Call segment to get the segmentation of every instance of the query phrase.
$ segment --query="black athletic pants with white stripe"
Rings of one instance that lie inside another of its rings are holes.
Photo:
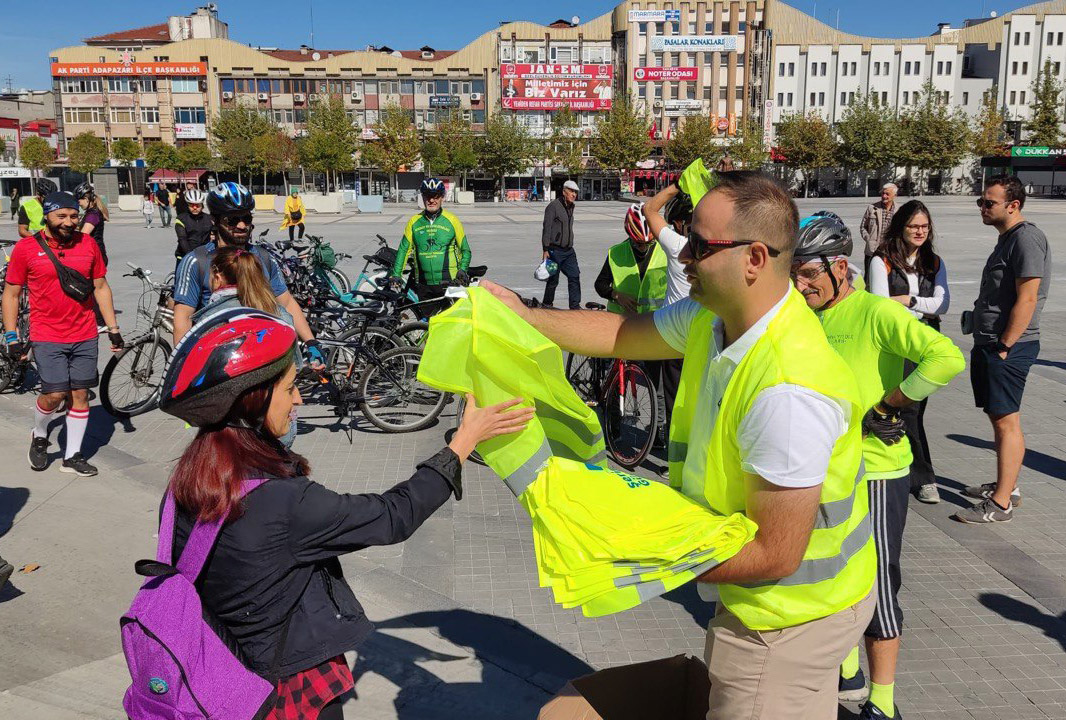
[[[865,636],[880,639],[898,638],[902,633],[903,614],[898,602],[898,594],[901,584],[900,555],[908,507],[910,484],[909,474],[899,478],[868,481],[871,518],[877,558],[877,600],[875,613],[865,632]]]

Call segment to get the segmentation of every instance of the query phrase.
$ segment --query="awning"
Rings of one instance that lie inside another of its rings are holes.
[[[177,183],[190,182],[199,182],[200,178],[208,171],[205,169],[194,169],[181,173],[169,170],[157,170],[149,177],[149,182]]]

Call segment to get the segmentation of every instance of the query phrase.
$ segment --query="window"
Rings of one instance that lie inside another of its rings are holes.
[[[1015,32],[1014,35],[1014,44],[1017,45],[1021,44],[1021,36],[1020,32]]]
[[[938,75],[942,75],[944,74],[943,69],[944,71],[944,62],[942,61],[938,61],[937,64],[937,73]]]
[[[827,75],[827,63],[823,62],[820,65],[820,75],[825,76]]]
[[[192,77],[174,77],[171,82],[171,88],[173,93],[195,93],[200,92],[198,78]],[[268,90],[260,90],[260,92],[265,92]],[[266,81],[258,81],[263,84]]]
[[[852,61],[854,62],[851,62],[851,75],[855,76],[856,74],[857,76],[857,62]]]
[[[61,83],[61,91],[71,93],[98,93],[101,89],[100,79],[64,79]]]
[[[157,83],[155,77],[142,77],[138,79],[137,88],[141,93],[154,93],[157,89]]]
[[[204,124],[206,120],[205,108],[201,107],[174,107],[175,117],[175,122],[185,124]]]
[[[848,103],[849,105],[853,103],[855,94],[854,92],[849,92],[848,97]]]
[[[909,91],[904,91],[902,95],[902,104],[904,105],[908,105],[909,103],[910,94]]]
[[[132,85],[135,81],[129,78],[108,78],[108,91],[114,93],[128,93],[132,92]]]
[[[75,107],[71,108],[64,108],[64,123],[99,123],[103,122],[104,113],[102,107]]]
[[[1013,61],[1015,62],[1012,62],[1012,67],[1011,74],[1013,75],[1017,75],[1018,73],[1018,68],[1019,64],[1017,61]]]
[[[1015,106],[1016,102],[1016,95],[1017,95],[1016,91],[1011,91],[1010,94],[1010,104]]]
[[[906,61],[904,67],[904,74],[906,75],[910,75],[911,73],[912,64],[910,61]]]
[[[1061,68],[1061,62],[1053,62],[1052,65],[1052,71],[1056,76],[1060,74]]]
[[[811,66],[811,73],[810,71],[811,76],[817,76],[818,74],[818,64],[812,61]]]
[[[882,104],[887,106],[888,102],[888,92],[886,91],[882,91],[881,96]]]
[[[653,99],[661,99],[663,94],[662,85],[661,83],[656,83],[652,85],[653,89]]]
[[[1027,61],[1022,63],[1022,74],[1028,74],[1028,63]]]
[[[968,104],[968,99],[969,93],[967,92],[963,92],[962,97],[962,102],[963,106],[969,105]]]
[[[559,47],[552,46],[551,51],[551,61],[555,63],[566,64],[572,63],[576,61],[576,47],[571,46]]]
[[[811,106],[815,106],[816,100],[816,93],[811,91],[810,96],[810,100],[809,105]]]
[[[140,106],[140,119],[142,124],[159,124],[159,108],[155,106]]]
[[[840,105],[842,105],[843,106],[847,104],[846,99],[846,92],[842,91],[840,94]]]
[[[686,99],[691,100],[696,99],[696,88],[695,83],[690,82],[686,83],[685,94]]]
[[[1053,45],[1054,43],[1054,34],[1053,32],[1049,32],[1047,33],[1046,44],[1049,45]]]
[[[1056,44],[1059,45],[1063,45],[1064,37],[1064,33],[1062,32],[1058,32],[1056,38]]]
[[[1026,103],[1026,91],[1021,91],[1020,94],[1020,103],[1023,105],[1027,104]]]
[[[647,94],[646,83],[639,83],[637,86],[637,98],[646,98]]]
[[[705,27],[704,32],[707,34],[714,34],[714,27],[713,22],[705,22]]]
[[[680,34],[680,21],[672,21],[671,24],[673,34],[676,35]]]
[[[162,55],[164,56],[154,56],[152,61],[162,63],[169,62],[170,60],[169,56]]]
[[[921,63],[917,61],[915,61],[914,66],[914,74],[916,75],[920,75],[921,73]]]
[[[663,67],[663,53],[654,53],[654,62],[653,67]]]
[[[719,87],[719,101],[727,101],[727,91],[725,87]]]
[[[872,65],[872,74],[876,76],[881,74],[880,73],[880,62],[874,62]]]
[[[845,77],[848,73],[848,63],[844,62],[845,63],[841,63],[840,70],[840,74]]]
[[[131,124],[136,122],[136,113],[134,107],[110,107],[110,122],[114,123]]]
[[[790,62],[788,65],[788,74],[790,77],[794,76],[795,72],[795,63]]]
[[[1031,33],[1027,31],[1027,32],[1024,33],[1024,40],[1023,44],[1025,45],[1029,45],[1030,43],[1030,39]]]
[[[694,22],[689,22],[687,27],[688,29],[688,34],[693,35],[697,34],[696,33],[696,23]]]
[[[485,120],[485,110],[481,109],[475,109],[471,111],[471,122],[477,124],[484,124]]]
[[[786,98],[787,106],[792,107],[793,105],[793,93],[789,93],[788,92]]]
[[[638,35],[643,36],[647,35],[647,22],[639,22],[638,25]]]
[[[779,63],[779,68],[778,72],[779,76],[785,76],[785,71],[786,65],[784,62],[780,62],[782,63]]]
[[[946,64],[946,74],[951,75],[952,73],[952,68],[953,64],[952,61],[947,61]]]
[[[400,80],[400,93],[406,95],[410,95],[414,94],[414,82],[411,80]]]
[[[784,105],[784,93],[779,92],[777,95],[777,104],[779,107]]]

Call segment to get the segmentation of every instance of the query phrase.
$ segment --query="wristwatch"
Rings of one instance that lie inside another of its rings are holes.
[[[909,300],[908,304],[908,308],[912,309],[916,306],[917,302],[917,297],[912,295]]]
[[[1002,342],[1002,340],[997,340],[995,344],[994,343],[994,348],[996,352],[1009,352],[1012,346],[1009,346]]]

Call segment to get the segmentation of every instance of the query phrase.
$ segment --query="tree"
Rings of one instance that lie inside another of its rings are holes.
[[[417,133],[408,111],[396,105],[390,105],[382,112],[379,122],[372,128],[378,139],[367,142],[364,151],[364,156],[368,162],[377,167],[389,175],[392,196],[395,201],[399,201],[399,194],[396,185],[396,176],[400,169],[414,164],[418,160],[421,147]]]
[[[555,112],[552,118],[552,125],[551,134],[548,139],[547,151],[544,155],[549,158],[553,166],[560,166],[566,169],[567,174],[572,177],[580,175],[584,168],[582,149],[585,141],[581,136],[581,132],[579,118],[568,106],[564,106]]]
[[[837,145],[830,127],[821,115],[814,110],[806,114],[790,114],[783,117],[777,127],[777,138],[778,146],[790,165],[799,168],[803,173],[804,179],[805,197],[809,192],[810,186],[818,170],[831,165],[835,158]]]
[[[645,113],[637,111],[629,94],[614,98],[611,110],[598,118],[595,135],[590,144],[591,156],[604,168],[621,171],[633,170],[637,163],[647,159],[651,144],[649,136],[650,123]]]
[[[267,174],[271,172],[278,173],[283,172],[294,165],[298,157],[295,142],[283,132],[280,131],[273,135],[264,135],[253,140],[253,166],[263,173],[263,193],[266,194]]]
[[[157,141],[149,143],[145,147],[144,154],[147,167],[151,170],[176,170],[180,164],[177,148],[167,143]]]
[[[22,165],[31,171],[31,175],[34,191],[36,191],[36,179],[45,170],[52,166],[55,161],[55,150],[43,138],[32,136],[21,142],[20,159]]]
[[[309,147],[315,151],[312,160],[317,171],[333,174],[333,185],[336,186],[335,173],[351,169],[354,165],[354,156],[358,148],[359,132],[347,114],[343,102],[338,98],[329,95],[325,100],[313,103],[308,116],[308,133]],[[329,184],[327,176],[327,188]]]
[[[950,109],[929,81],[918,95],[917,103],[906,110],[899,118],[898,160],[903,164],[918,169],[919,175],[917,186],[920,195],[923,187],[923,178],[929,171],[954,167],[960,163],[967,153],[969,138],[968,122],[962,112],[956,108]]]
[[[277,127],[254,108],[239,105],[235,107],[223,109],[214,119],[211,124],[211,133],[223,166],[238,173],[238,182],[242,182],[242,170],[250,166],[254,158],[252,143],[256,138],[265,135],[272,135],[277,131]]]
[[[895,120],[887,106],[882,106],[870,95],[857,94],[855,98],[846,108],[836,127],[839,143],[837,151],[837,162],[849,171],[876,171],[891,163],[895,149]],[[868,194],[868,184],[864,182],[864,196]]]
[[[708,115],[693,115],[685,118],[680,128],[667,142],[664,151],[666,157],[675,168],[682,169],[688,167],[694,160],[702,158],[705,165],[712,166],[721,151],[721,147],[718,143]]]
[[[742,168],[754,170],[758,169],[769,160],[769,151],[765,145],[762,125],[755,118],[747,117],[738,125],[738,133],[729,143],[727,147],[731,156]]]
[[[528,167],[529,158],[538,152],[525,127],[519,124],[514,116],[496,112],[489,117],[485,127],[485,134],[478,143],[478,151],[481,167],[496,179],[495,192],[501,194],[505,176],[516,173]]]
[[[1027,144],[1034,146],[1054,147],[1059,145],[1061,140],[1060,125],[1063,121],[1063,110],[1059,98],[1063,91],[1062,83],[1058,81],[1052,69],[1051,61],[1047,60],[1031,86],[1032,102],[1029,107],[1029,118],[1022,127],[1028,132]]]
[[[995,156],[1002,156],[1008,153],[1005,127],[1006,117],[997,104],[998,93],[997,88],[994,84],[984,95],[981,108],[970,131],[970,150],[976,157]]]
[[[88,177],[91,183],[93,172],[103,166],[108,160],[107,148],[104,140],[88,130],[87,131],[79,134],[68,142],[67,151],[69,165],[72,170]]]
[[[137,141],[131,138],[120,138],[113,141],[111,147],[111,155],[119,164],[127,169],[127,185],[132,189],[131,173],[130,169],[132,165],[137,159],[141,157],[141,146]]]
[[[177,162],[174,169],[183,173],[195,169],[212,169],[215,164],[215,158],[207,144],[198,142],[184,145],[177,149]]]
[[[448,112],[442,117],[439,110],[435,127],[436,134],[435,139],[442,151],[441,157],[437,161],[443,160],[443,164],[439,166],[438,172],[442,174],[463,176],[478,167],[478,159],[475,147],[475,138],[471,124],[459,111]]]

